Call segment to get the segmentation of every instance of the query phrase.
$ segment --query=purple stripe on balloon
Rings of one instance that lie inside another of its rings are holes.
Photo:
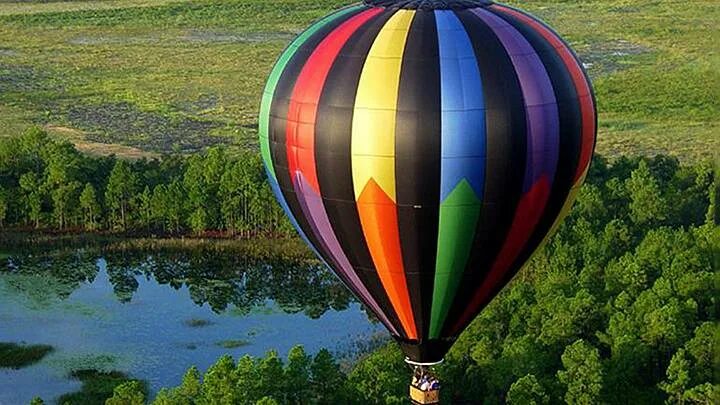
[[[339,275],[347,285],[379,318],[382,323],[395,335],[400,335],[358,277],[339,243],[331,226],[320,195],[317,194],[301,172],[297,171],[293,179],[294,187],[300,206],[313,232],[321,245],[320,249],[327,253],[336,266],[332,266],[340,273]]]
[[[482,8],[477,8],[472,10],[496,35],[510,56],[521,86],[526,110],[526,116],[528,131],[528,138],[527,163],[523,187],[524,193],[544,175],[552,182],[554,178],[558,159],[559,147],[559,116],[557,104],[551,81],[543,64],[536,52],[522,34],[500,17]]]

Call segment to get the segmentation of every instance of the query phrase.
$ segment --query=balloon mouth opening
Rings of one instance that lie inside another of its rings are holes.
[[[364,0],[365,4],[370,6],[387,8],[388,9],[408,9],[431,10],[449,10],[447,9],[458,10],[489,6],[495,2],[490,0]]]
[[[430,339],[421,341],[415,340],[410,340],[396,336],[393,336],[399,345],[406,357],[406,363],[419,366],[428,366],[438,364],[442,362],[447,352],[454,342],[456,338],[450,338]]]

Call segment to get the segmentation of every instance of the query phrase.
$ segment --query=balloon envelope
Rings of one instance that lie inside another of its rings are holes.
[[[441,360],[456,337],[518,271],[568,211],[588,169],[595,142],[596,112],[590,84],[577,58],[557,34],[536,19],[520,11],[486,1],[370,1],[345,8],[316,22],[286,48],[270,74],[263,96],[260,115],[260,148],[274,193],[302,237],[389,330],[413,362],[431,363]]]

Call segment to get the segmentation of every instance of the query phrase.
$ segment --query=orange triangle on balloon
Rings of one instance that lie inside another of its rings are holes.
[[[405,276],[399,235],[396,205],[371,177],[357,200],[358,211],[365,238],[379,277],[405,331],[409,339],[417,339],[417,334]]]

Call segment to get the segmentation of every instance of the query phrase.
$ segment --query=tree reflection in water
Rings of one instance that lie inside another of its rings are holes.
[[[124,250],[102,251],[98,249],[69,249],[46,252],[15,254],[4,259],[0,269],[0,277],[7,286],[23,294],[38,304],[51,299],[65,299],[83,284],[92,282],[98,274],[100,260],[105,260],[107,272],[115,295],[120,302],[131,302],[142,278],[153,278],[159,283],[177,289],[187,286],[192,300],[197,305],[208,304],[215,312],[220,313],[229,309],[246,315],[254,308],[263,307],[270,299],[285,313],[303,312],[314,320],[330,309],[345,310],[354,299],[350,293],[332,273],[317,262],[304,255],[279,255],[260,252],[239,252],[232,249],[224,250],[211,246],[154,250]]]

